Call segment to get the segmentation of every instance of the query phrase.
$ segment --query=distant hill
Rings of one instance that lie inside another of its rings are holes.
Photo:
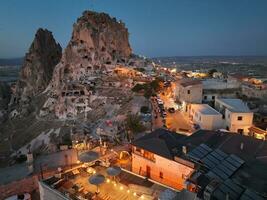
[[[0,66],[4,66],[3,65],[7,66],[22,65],[23,61],[23,57],[21,57],[19,58],[4,59],[1,59],[0,57]]]

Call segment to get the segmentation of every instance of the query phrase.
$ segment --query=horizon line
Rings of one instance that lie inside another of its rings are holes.
[[[144,56],[144,57],[152,59],[159,58],[164,58],[181,57],[267,57],[267,53],[266,55],[178,55],[162,56],[149,56],[134,54],[140,56]],[[24,59],[25,56],[20,56],[16,57],[10,57],[0,58],[0,60],[5,60],[20,59]]]

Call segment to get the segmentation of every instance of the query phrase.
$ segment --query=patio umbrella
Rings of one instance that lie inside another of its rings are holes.
[[[99,154],[97,152],[91,151],[87,151],[89,152],[85,152],[79,155],[78,157],[79,161],[84,162],[82,163],[91,162],[99,158]]]
[[[89,183],[97,186],[97,190],[96,193],[99,193],[99,188],[98,188],[100,184],[101,184],[105,181],[105,177],[103,175],[99,174],[94,174],[96,175],[92,175],[89,179]]]
[[[108,168],[107,169],[106,171],[108,175],[112,176],[116,176],[120,174],[121,172],[121,168],[117,166],[113,166]]]
[[[108,175],[114,177],[115,180],[115,176],[118,176],[121,172],[121,168],[117,166],[113,166],[108,168],[107,169],[106,171]]]

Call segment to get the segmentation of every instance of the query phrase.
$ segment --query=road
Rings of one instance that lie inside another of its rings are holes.
[[[193,132],[193,130],[192,126],[186,118],[180,111],[176,111],[175,113],[168,113],[166,119],[166,125],[169,130],[179,133],[189,135]]]
[[[150,100],[152,107],[152,130],[157,130],[155,129],[162,128],[164,125],[163,120],[164,120],[161,116],[159,112],[158,113],[159,108],[157,102],[152,99]]]
[[[181,111],[177,110],[176,109],[175,113],[169,113],[166,108],[167,113],[166,120],[166,125],[169,130],[179,133],[189,135],[194,131],[192,125],[191,125],[189,120]],[[160,94],[160,97],[161,99],[164,103],[164,107],[167,108],[173,107],[173,108],[177,109],[178,107],[173,98],[168,95],[167,96],[165,95]]]

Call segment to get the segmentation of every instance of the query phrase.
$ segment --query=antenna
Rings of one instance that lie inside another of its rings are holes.
[[[240,144],[240,150],[243,150],[244,146],[244,143],[242,141]]]
[[[182,148],[183,153],[186,154],[187,154],[187,148],[188,147],[184,146]]]

